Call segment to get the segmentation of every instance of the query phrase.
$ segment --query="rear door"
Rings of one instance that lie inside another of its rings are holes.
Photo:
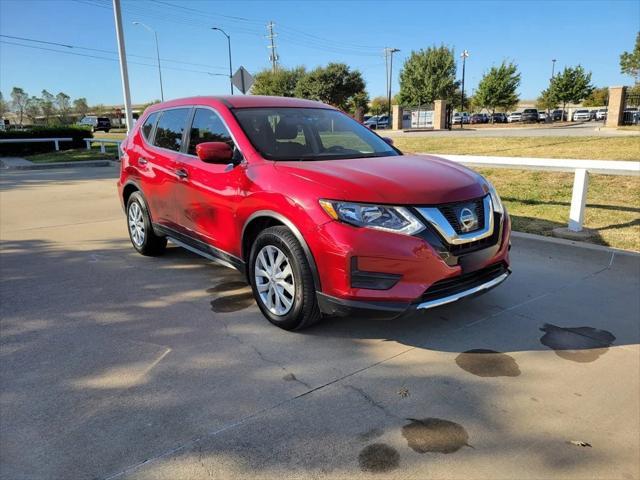
[[[140,129],[140,149],[136,159],[132,159],[132,165],[135,164],[139,173],[141,187],[150,210],[153,222],[175,229],[177,228],[175,205],[176,190],[181,180],[177,159],[180,155],[184,140],[187,121],[190,115],[191,107],[180,107],[157,112],[151,114]],[[157,115],[154,126],[152,115]]]

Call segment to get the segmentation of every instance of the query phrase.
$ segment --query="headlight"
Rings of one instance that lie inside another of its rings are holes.
[[[355,226],[371,228],[385,231],[412,235],[419,232],[425,228],[423,224],[407,209],[403,207],[399,207],[365,204],[326,200],[319,200],[320,204],[327,214],[333,218]]]
[[[489,193],[490,193],[494,211],[503,214],[504,212],[504,208],[501,199],[492,183],[485,179],[486,182],[489,189]]]

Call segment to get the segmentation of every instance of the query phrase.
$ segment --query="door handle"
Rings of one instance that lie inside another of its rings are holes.
[[[138,164],[141,165],[146,165],[148,162],[149,161],[142,157],[141,156],[138,160]]]
[[[188,177],[188,174],[186,170],[182,169],[179,169],[175,171],[176,174],[179,178],[184,179]]]

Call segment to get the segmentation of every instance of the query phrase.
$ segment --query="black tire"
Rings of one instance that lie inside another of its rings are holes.
[[[167,242],[166,237],[156,235],[153,229],[147,206],[143,196],[140,192],[137,191],[131,194],[127,202],[126,214],[127,228],[132,245],[141,254],[147,256],[157,256],[163,254],[166,248]],[[142,237],[138,236],[136,237],[130,224],[130,217],[138,208],[142,218],[143,228]]]
[[[260,233],[252,245],[248,267],[248,275],[256,302],[264,315],[271,323],[285,330],[299,330],[310,326],[320,320],[321,314],[317,304],[315,287],[312,272],[303,249],[293,233],[286,226],[274,226],[266,229]],[[275,315],[265,304],[258,291],[255,266],[258,259],[258,255],[265,246],[274,246],[284,254],[291,267],[295,284],[295,293],[293,297],[293,302],[288,312],[282,315]]]

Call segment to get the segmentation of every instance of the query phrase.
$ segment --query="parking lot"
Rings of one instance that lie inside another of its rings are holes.
[[[640,479],[640,256],[598,247],[579,246],[518,235],[513,240],[511,277],[500,287],[481,297],[389,322],[358,318],[329,319],[296,334],[276,329],[262,317],[240,275],[173,246],[160,258],[141,257],[131,248],[115,187],[116,168],[81,168],[1,173],[0,226],[2,245],[0,307],[2,319],[0,358],[2,416],[0,478],[15,479],[364,478],[376,473],[380,478],[497,479]]]

